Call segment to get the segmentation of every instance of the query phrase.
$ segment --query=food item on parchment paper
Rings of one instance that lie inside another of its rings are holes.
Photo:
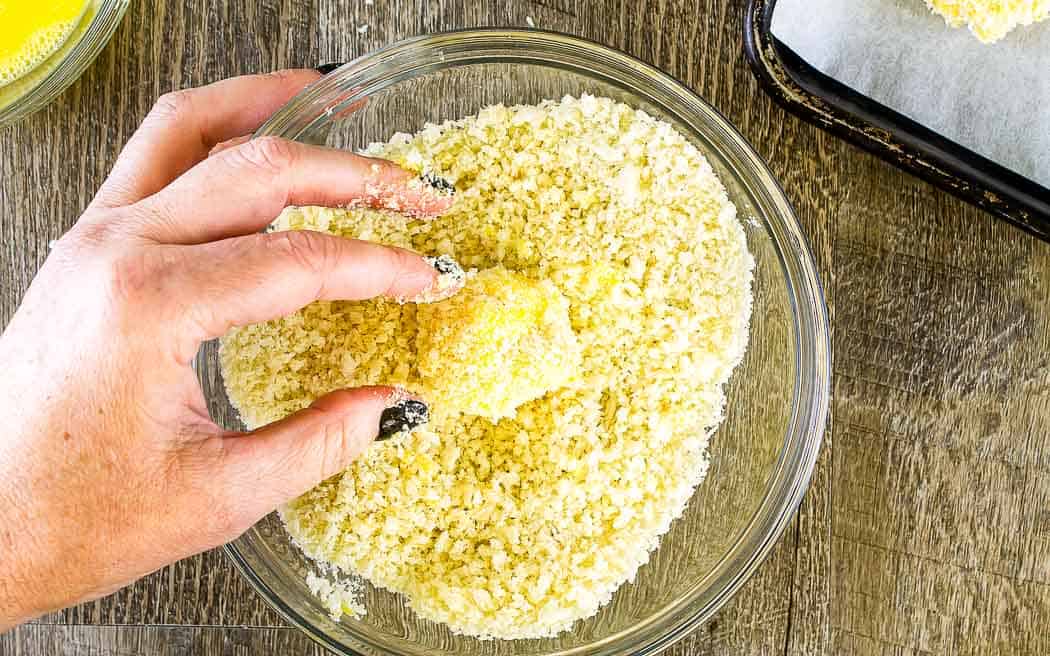
[[[1026,26],[1050,18],[1050,0],[926,0],[927,4],[936,13],[940,14],[953,28],[967,25],[973,34],[984,43],[993,43],[1001,39],[1018,26]]]

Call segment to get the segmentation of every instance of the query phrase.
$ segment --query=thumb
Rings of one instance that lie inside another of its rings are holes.
[[[251,498],[257,503],[260,517],[280,505],[304,493],[322,481],[340,472],[356,459],[375,441],[382,441],[426,423],[429,417],[427,405],[400,389],[389,387],[364,387],[334,392],[322,397],[306,408],[248,434],[227,437],[227,462],[245,490],[251,490],[241,498]]]

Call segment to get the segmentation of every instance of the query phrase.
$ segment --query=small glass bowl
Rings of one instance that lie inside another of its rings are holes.
[[[340,654],[447,656],[653,654],[688,634],[736,593],[769,552],[794,513],[809,482],[825,428],[829,395],[830,348],[825,301],[806,241],[789,204],[765,165],[735,129],[705,102],[667,75],[627,55],[577,38],[533,30],[472,30],[412,38],[355,60],[312,85],[271,118],[257,133],[354,150],[399,131],[414,132],[427,123],[469,115],[492,103],[516,104],[585,93],[615,98],[673,124],[706,155],[737,206],[756,262],[752,332],[748,353],[729,383],[726,419],[710,442],[711,468],[686,509],[632,583],[625,584],[596,616],[577,623],[571,631],[550,639],[519,641],[482,641],[452,634],[447,627],[419,619],[397,595],[365,585],[364,602],[368,612],[363,618],[333,621],[303,581],[311,565],[289,538],[276,514],[271,514],[226,549],[239,570],[276,610],[322,645]],[[225,396],[215,342],[204,344],[195,362],[213,417],[230,430],[243,428]]]
[[[129,0],[91,0],[90,5],[74,32],[62,47],[36,68],[17,80],[0,88],[0,129],[11,124],[44,107],[79,78],[110,40],[129,6]]]

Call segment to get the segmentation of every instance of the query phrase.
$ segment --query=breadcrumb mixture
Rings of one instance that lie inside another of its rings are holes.
[[[1016,27],[1029,25],[1050,18],[1050,0],[926,0],[927,5],[935,12],[941,15],[953,27],[968,25],[972,33],[984,43],[993,43],[1000,40]]]
[[[285,319],[233,330],[223,341],[221,357],[230,397],[249,427],[276,420],[334,389],[367,384],[402,384],[431,403],[431,423],[397,439],[375,445],[357,463],[281,509],[288,530],[307,555],[404,595],[418,615],[474,637],[514,639],[552,636],[597,612],[621,584],[630,581],[688,502],[707,470],[706,445],[723,416],[724,386],[747,346],[753,263],[734,207],[702,153],[669,125],[618,102],[584,95],[532,106],[490,106],[473,117],[426,127],[416,135],[400,134],[365,151],[414,170],[436,172],[456,186],[456,202],[449,213],[429,223],[368,209],[291,208],[276,221],[275,229],[310,229],[408,247],[429,255],[449,255],[472,272],[459,296],[428,306],[387,300],[316,303]]]
[[[359,600],[361,593],[359,582],[352,578],[340,577],[338,573],[325,572],[322,567],[322,573],[310,572],[306,573],[305,581],[310,592],[320,599],[332,618],[336,620],[344,616],[359,618],[366,614],[366,609]]]

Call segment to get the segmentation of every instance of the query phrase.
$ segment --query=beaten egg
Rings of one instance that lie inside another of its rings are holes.
[[[26,0],[0,0],[0,86],[7,85],[27,74],[46,60],[66,42],[85,13],[90,4],[89,0],[59,0],[43,3]]]

